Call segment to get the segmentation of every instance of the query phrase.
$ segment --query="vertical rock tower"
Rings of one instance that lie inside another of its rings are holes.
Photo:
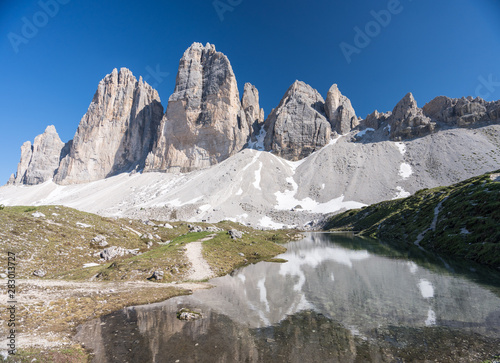
[[[57,183],[63,184],[82,183],[102,179],[121,172],[143,167],[148,153],[151,149],[163,114],[163,110],[158,93],[140,78],[138,82],[129,69],[121,68],[119,72],[116,68],[100,82],[88,110],[81,120],[67,155],[62,159],[58,171],[54,178]]]
[[[8,184],[23,184],[32,185],[39,184],[52,179],[59,165],[61,154],[65,145],[59,137],[54,126],[50,125],[46,129],[44,133],[36,137],[33,144],[29,141],[25,142],[21,148],[21,158],[18,166],[16,175],[11,176]]]
[[[157,142],[154,147],[146,162],[146,170],[152,170],[188,172],[197,169],[205,168],[218,163],[233,155],[242,149],[246,143],[251,132],[251,120],[247,120],[239,96],[236,79],[229,61],[225,55],[216,51],[215,46],[207,43],[204,47],[201,43],[195,43],[186,50],[180,62],[174,93],[170,96],[166,113],[162,119]]]
[[[336,83],[330,87],[328,92],[325,104],[325,112],[331,124],[332,130],[337,132],[339,134],[346,134],[360,124],[349,99],[341,93]]]
[[[331,136],[331,126],[325,116],[324,107],[324,101],[321,95],[315,89],[301,81],[297,81],[289,87],[278,106],[271,113],[266,120],[264,126],[267,132],[264,142],[265,149],[279,156],[289,160],[298,160],[305,157],[329,143]]]

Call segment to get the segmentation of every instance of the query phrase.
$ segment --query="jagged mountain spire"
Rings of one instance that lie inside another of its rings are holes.
[[[235,76],[228,58],[222,52],[217,52],[214,45],[194,43],[184,54],[180,61],[174,93],[170,96],[167,111],[162,120],[158,139],[147,161],[147,170],[155,170],[178,171],[184,172],[207,167],[218,163],[241,150],[248,140],[251,132],[251,120],[246,121],[246,116],[240,100]]]
[[[163,113],[163,109],[157,92],[140,78],[138,82],[131,71],[122,67],[119,72],[116,68],[101,81],[86,114],[82,117],[68,154],[62,160],[54,180],[59,183],[64,184],[87,182],[104,178],[120,172],[131,170],[135,167],[143,167],[145,159],[156,137],[156,133]]]

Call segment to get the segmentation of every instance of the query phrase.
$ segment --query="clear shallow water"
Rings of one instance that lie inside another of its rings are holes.
[[[288,251],[279,257],[289,261],[285,263],[263,262],[240,269],[231,275],[211,280],[216,288],[196,292],[192,295],[174,298],[158,304],[127,308],[80,326],[76,338],[94,351],[96,362],[221,362],[326,362],[439,360],[444,361],[480,361],[500,353],[500,292],[497,277],[487,282],[481,279],[481,271],[461,266],[420,254],[409,260],[407,252],[399,252],[377,242],[328,233],[310,233],[304,239],[287,245]],[[175,313],[184,306],[203,313],[201,319],[187,322],[178,320]],[[493,276],[486,270],[485,276]]]

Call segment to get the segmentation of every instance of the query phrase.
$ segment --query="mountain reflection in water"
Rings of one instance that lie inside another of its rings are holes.
[[[497,287],[480,284],[464,276],[437,269],[430,269],[405,258],[387,247],[381,249],[378,244],[327,233],[309,233],[303,240],[287,244],[288,251],[278,257],[288,260],[285,264],[263,262],[240,269],[231,275],[211,280],[216,287],[209,290],[196,291],[193,295],[178,297],[156,304],[127,308],[79,326],[76,338],[95,353],[94,362],[228,362],[327,362],[440,360],[454,362],[480,361],[500,353],[500,302]],[[203,318],[192,321],[177,320],[176,313],[182,306],[201,311]]]

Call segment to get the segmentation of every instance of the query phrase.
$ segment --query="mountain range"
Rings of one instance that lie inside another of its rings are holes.
[[[290,86],[279,103],[266,118],[259,104],[259,91],[251,84],[246,82],[241,98],[233,70],[227,57],[210,44],[193,43],[185,52],[180,61],[174,93],[169,98],[165,112],[157,91],[126,68],[115,69],[101,81],[86,113],[82,118],[73,139],[65,143],[59,137],[54,126],[48,126],[44,133],[22,145],[19,165],[6,186],[0,188],[0,202],[7,204],[62,204],[100,214],[146,218],[218,221],[228,219],[263,227],[299,226],[312,225],[326,214],[409,195],[420,189],[451,184],[500,167],[500,101],[491,102],[471,97],[456,99],[439,96],[420,108],[410,92],[389,112],[374,112],[363,119],[357,116],[349,99],[333,84],[324,99],[318,91],[298,80]]]

